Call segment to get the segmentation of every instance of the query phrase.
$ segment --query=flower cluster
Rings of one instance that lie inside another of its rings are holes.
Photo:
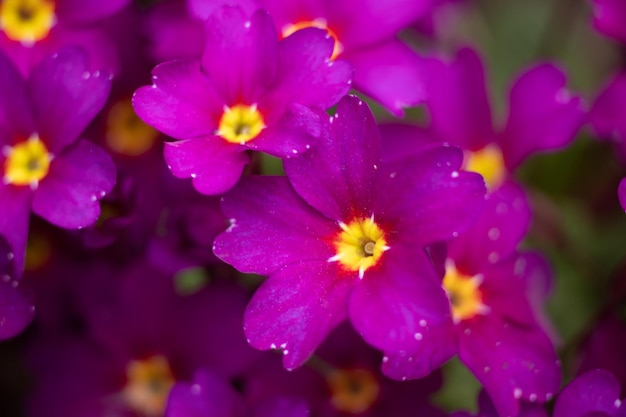
[[[491,7],[458,0],[292,0],[175,0],[153,1],[2,0],[0,4],[0,126],[2,179],[0,190],[0,336],[0,360],[14,365],[0,372],[0,386],[10,377],[19,401],[0,401],[0,415],[39,417],[324,417],[328,416],[525,417],[625,416],[626,363],[625,285],[622,247],[626,205],[626,123],[626,76],[622,67],[592,87],[597,96],[586,99],[573,64],[542,49],[507,72],[492,64],[496,42],[480,42],[459,28]],[[593,22],[583,22],[591,40],[594,31],[626,43],[626,6],[618,0],[593,0]],[[587,124],[592,135],[613,145],[573,143]],[[490,96],[489,89],[515,73],[503,100]],[[554,14],[577,11],[574,0],[554,0]],[[546,34],[569,31],[549,19]],[[593,59],[576,65],[593,68]]]

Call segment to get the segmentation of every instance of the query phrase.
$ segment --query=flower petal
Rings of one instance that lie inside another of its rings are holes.
[[[402,234],[402,238],[412,241],[419,245],[425,245],[449,239],[461,233],[470,226],[479,214],[484,202],[485,186],[483,178],[476,173],[460,171],[463,155],[458,148],[440,146],[394,164],[387,164],[380,173],[379,182],[373,189],[377,192],[373,199],[373,211],[381,221],[395,224],[395,230]]]
[[[612,79],[606,87],[600,93],[596,99],[590,112],[589,116],[592,127],[596,135],[601,139],[613,141],[617,147],[623,160],[626,159],[626,73],[620,73]]]
[[[224,102],[216,93],[210,81],[201,71],[199,62],[195,60],[179,60],[161,64],[153,69],[153,85],[143,87],[137,90],[133,97],[133,105],[137,114],[144,122],[173,137],[180,139],[186,139],[214,134],[218,126],[220,118],[223,112]]]
[[[35,132],[35,126],[33,112],[26,87],[26,83],[12,62],[4,53],[0,53],[0,91],[3,91],[0,95],[0,146],[10,146],[19,141],[27,139],[31,134]]]
[[[547,402],[558,391],[561,380],[560,362],[550,341],[539,327],[520,327],[514,324],[510,324],[495,314],[479,317],[460,324],[465,328],[460,338],[459,358],[467,366],[486,389],[501,416],[516,416],[519,412],[521,400],[542,403]]]
[[[99,200],[111,191],[115,183],[116,177],[116,169],[109,155],[99,147],[85,140],[81,140],[54,159],[50,166],[50,170],[35,192],[33,200],[33,211],[55,225],[69,229],[82,228],[95,222],[100,214]]]
[[[448,299],[425,253],[409,244],[410,249],[398,241],[395,246],[386,251],[379,260],[379,264],[367,270],[363,278],[354,289],[350,299],[350,318],[355,328],[369,344],[386,352],[395,352],[411,348],[417,339],[423,340],[429,337],[432,329],[450,321],[450,309]]]
[[[325,218],[309,206],[297,195],[284,177],[253,177],[243,178],[237,186],[223,197],[222,210],[225,216],[231,220],[231,226],[227,231],[218,236],[214,244],[214,251],[216,255],[242,272],[267,275],[291,263],[309,261],[325,262],[334,255],[331,240],[340,230],[337,224]]]
[[[240,7],[225,6],[218,9],[207,19],[205,24],[206,42],[202,60],[202,70],[212,81],[219,95],[229,106],[242,102],[249,105],[256,103],[263,93],[276,81],[278,66],[278,39],[275,27],[270,16],[265,11],[259,10],[250,19]]]
[[[581,417],[586,416],[595,412],[605,413],[610,416],[616,415],[617,410],[624,407],[619,399],[620,391],[620,385],[617,379],[608,371],[598,369],[589,371],[575,379],[564,388],[556,402],[553,414],[554,417]]]
[[[164,150],[164,156],[169,168],[177,178],[192,178],[193,185],[198,192],[209,195],[216,195],[227,191],[235,185],[241,176],[245,165],[249,162],[249,158],[242,148],[225,143],[221,137],[211,136],[172,142],[166,142]]]
[[[278,101],[288,103],[294,101],[304,105],[326,109],[336,104],[350,89],[353,72],[352,66],[345,60],[330,60],[333,51],[334,41],[324,30],[316,28],[307,28],[296,32],[279,42],[278,49],[278,83],[271,95]]]
[[[320,139],[311,149],[299,157],[290,159],[284,161],[285,171],[296,192],[311,205],[328,217],[335,220],[349,221],[356,214],[371,216],[371,206],[372,190],[377,169],[380,164],[380,139],[373,116],[367,105],[354,96],[347,96],[339,102],[335,116],[331,118],[330,128],[326,122]]]
[[[20,278],[24,269],[25,256],[27,244],[30,214],[31,210],[32,192],[29,187],[21,187],[10,185],[0,184],[0,210],[3,214],[0,218],[0,233],[8,243],[10,251],[8,257],[13,259],[13,273],[8,274],[15,278]]]
[[[198,371],[194,377],[193,383],[180,382],[174,385],[169,395],[165,415],[168,417],[201,417],[216,416],[243,417],[247,415],[244,404],[243,399],[231,386],[229,381],[214,374],[206,371]]]
[[[581,98],[570,93],[566,88],[566,75],[562,70],[551,64],[543,64],[532,68],[520,76],[512,86],[509,99],[509,116],[505,130],[498,140],[507,166],[511,170],[518,166],[522,161],[532,153],[539,151],[556,150],[564,147],[572,141],[584,121],[585,112]]]
[[[425,62],[417,53],[399,40],[390,40],[374,47],[353,52],[345,55],[345,59],[355,67],[354,84],[358,90],[378,101],[393,114],[400,117],[404,108],[422,103],[426,98],[426,81],[424,71]]]
[[[295,103],[291,103],[286,110],[280,120],[264,129],[258,137],[246,143],[246,147],[259,151],[262,151],[274,156],[282,158],[289,158],[309,149],[316,140],[320,137],[322,125],[326,120],[327,116],[323,111],[316,112],[305,106]]]
[[[32,320],[35,309],[32,304],[18,289],[15,281],[10,282],[0,281],[0,340],[4,340],[15,336],[24,330],[24,329]]]
[[[84,50],[73,47],[66,47],[42,62],[34,69],[28,81],[28,87],[35,107],[36,121],[39,135],[45,143],[51,153],[57,155],[66,147],[75,142],[80,135],[103,107],[108,98],[111,86],[111,78],[109,74],[103,71],[91,71],[89,56]]]
[[[505,258],[515,250],[527,232],[531,221],[531,210],[528,200],[522,187],[512,181],[508,181],[501,186],[487,195],[484,207],[479,217],[468,230],[449,243],[449,256],[454,260],[457,267],[465,273],[473,275],[478,273],[486,266]]]
[[[290,264],[272,274],[266,282],[257,290],[249,304],[244,317],[244,330],[251,345],[259,349],[282,349],[284,366],[288,369],[292,369],[303,364],[334,327],[347,318],[348,296],[355,283],[354,279],[338,276],[338,267],[336,263],[307,261]]]
[[[431,120],[431,129],[440,140],[470,151],[477,151],[493,141],[494,137],[490,107],[485,82],[485,74],[480,58],[476,52],[468,48],[463,48],[457,54],[456,59],[449,63],[439,59],[430,60],[427,68],[427,104]]]
[[[458,337],[451,321],[443,325],[428,329],[428,337],[415,341],[414,345],[408,349],[394,352],[387,352],[383,361],[382,370],[385,375],[391,378],[399,380],[422,378],[430,374],[458,353]]]

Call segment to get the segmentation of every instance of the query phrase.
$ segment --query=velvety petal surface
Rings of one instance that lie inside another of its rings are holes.
[[[30,323],[34,315],[35,309],[31,302],[19,291],[16,281],[10,282],[2,281],[0,284],[0,340],[11,338],[23,331],[26,326]]]
[[[267,275],[289,264],[306,261],[323,263],[335,254],[331,239],[341,230],[337,224],[322,216],[299,197],[284,177],[260,177],[250,176],[242,179],[236,187],[223,197],[222,210],[225,216],[230,219],[231,225],[227,231],[218,236],[214,244],[214,251],[216,255],[242,272]]]
[[[202,73],[199,62],[195,60],[179,60],[161,64],[154,68],[152,75],[153,85],[142,87],[136,91],[133,97],[133,106],[137,114],[143,121],[168,135],[180,139],[186,139],[213,134],[218,127],[225,103],[217,94],[210,80]]]
[[[0,233],[9,245],[9,250],[12,254],[13,262],[13,269],[12,278],[17,278],[21,277],[24,267],[26,248],[27,244],[30,214],[31,210],[32,192],[29,186],[19,187],[11,185],[0,184],[0,211],[3,215],[0,218]]]
[[[43,61],[33,71],[28,81],[29,92],[32,98],[35,109],[35,117],[39,136],[45,143],[49,152],[57,155],[66,147],[73,143],[103,107],[108,98],[111,86],[111,76],[106,72],[91,69],[88,55],[84,50],[72,47],[67,47]]]
[[[541,64],[526,71],[516,80],[511,89],[509,100],[509,117],[504,131],[498,140],[507,167],[512,170],[531,154],[538,151],[555,150],[565,147],[572,141],[584,121],[585,112],[582,99],[578,96],[572,94],[566,87],[566,73],[552,64]]]
[[[611,79],[609,83],[600,93],[596,99],[589,114],[591,125],[595,133],[600,139],[611,140],[616,144],[622,158],[626,158],[626,73],[621,73]]]
[[[356,278],[339,276],[337,264],[324,261],[303,261],[289,264],[273,273],[268,279],[255,293],[246,310],[244,318],[244,330],[251,345],[258,349],[281,349],[283,354],[283,365],[288,369],[292,369],[303,364],[334,327],[347,318],[348,297],[356,282]]]
[[[280,41],[278,48],[278,83],[271,95],[278,101],[290,102],[294,101],[301,104],[326,109],[336,104],[350,90],[354,68],[346,61],[341,59],[330,61],[334,44],[333,38],[328,36],[326,31],[316,28],[307,28],[296,32],[290,36]]]
[[[620,386],[617,380],[610,372],[598,369],[590,371],[576,378],[564,388],[556,402],[553,414],[554,417],[582,417],[594,412],[603,412],[610,416],[614,416],[620,408],[624,407],[619,399],[620,390]]]
[[[236,2],[229,0],[214,0],[210,1],[202,0],[187,0],[186,3],[190,14],[198,20],[204,21],[213,14],[216,10],[225,5],[231,5]],[[246,14],[250,15],[259,8],[257,0],[237,0],[236,4],[243,9]]]
[[[231,387],[229,381],[207,371],[198,371],[195,376],[193,383],[178,382],[172,389],[169,396],[165,416],[168,417],[242,417],[246,416],[245,408],[242,397]]]
[[[3,91],[0,95],[0,146],[12,145],[16,142],[27,139],[35,130],[33,109],[30,102],[25,80],[22,77],[12,62],[4,53],[0,53],[0,91]]]
[[[461,234],[449,243],[449,257],[454,259],[456,266],[465,273],[473,275],[481,271],[483,267],[505,258],[514,251],[527,232],[530,224],[532,214],[528,200],[522,187],[511,181],[507,181],[501,186],[487,195],[484,207],[479,217],[467,231]]]
[[[381,148],[383,164],[397,163],[408,157],[415,156],[432,149],[440,146],[440,142],[435,139],[427,130],[420,126],[398,123],[384,123],[379,125],[382,146]]]
[[[378,101],[392,113],[397,116],[402,116],[404,108],[422,103],[426,98],[426,91],[425,60],[409,47],[399,40],[391,40],[369,48],[345,54],[345,59],[355,67],[354,85],[360,91]],[[354,6],[358,9],[361,6]]]
[[[192,183],[196,190],[203,194],[214,195],[225,192],[234,186],[241,176],[245,165],[249,162],[249,158],[242,148],[225,142],[222,138],[215,136],[209,136],[173,142],[166,142],[164,150],[165,160],[173,174],[179,178],[192,178]]]
[[[316,112],[305,106],[295,103],[291,103],[282,116],[276,123],[265,128],[258,137],[246,143],[245,146],[258,151],[262,151],[274,156],[282,158],[289,158],[297,155],[313,146],[321,134],[322,126],[326,121],[327,115],[321,111]]]
[[[218,93],[229,106],[242,102],[249,104],[255,103],[271,84],[275,83],[278,67],[278,38],[271,17],[264,11],[259,11],[250,17],[239,7],[224,6],[216,10],[206,21],[205,26],[206,43],[202,59],[202,70],[212,81]]]
[[[439,59],[429,60],[427,68],[427,105],[431,119],[431,128],[433,132],[440,140],[473,152],[482,148],[494,140],[494,134],[483,65],[477,53],[470,49],[466,48],[460,50],[454,59],[449,62]]]
[[[427,325],[428,329],[428,337],[419,340],[415,340],[414,345],[408,349],[386,353],[382,365],[382,370],[385,375],[396,380],[400,380],[422,378],[428,375],[440,367],[458,352],[458,338],[456,330],[451,321],[442,325],[431,328]]]
[[[371,216],[372,191],[377,169],[380,164],[380,138],[373,116],[367,105],[354,96],[347,96],[339,102],[335,116],[331,117],[330,126],[325,122],[320,140],[309,151],[297,158],[284,160],[285,172],[297,193],[312,206],[328,217],[335,220],[350,221],[354,215]]]
[[[50,166],[48,174],[39,185],[38,189],[34,192],[33,205],[33,211],[51,223],[61,227],[72,229],[85,227],[95,222],[100,214],[100,207],[99,200],[112,190],[117,176],[114,163],[106,152],[97,146],[85,140],[80,140],[54,159]]]
[[[282,398],[278,397],[269,399],[256,406],[253,412],[253,417],[309,417],[310,415],[309,409],[306,403],[302,400],[291,398]]]
[[[479,214],[484,202],[485,185],[482,177],[475,173],[460,171],[463,155],[458,148],[441,146],[394,164],[388,164],[381,170],[379,180],[373,190],[373,211],[382,222],[394,224],[394,228],[401,239],[423,245],[446,240],[458,235],[470,226]]]
[[[523,327],[508,323],[496,314],[489,314],[462,323],[463,331],[460,337],[459,358],[472,372],[485,388],[501,416],[513,417],[518,414],[521,400],[543,403],[551,399],[558,390],[561,382],[560,362],[548,337],[537,327]]]
[[[425,340],[431,337],[431,330],[450,321],[450,311],[448,298],[434,274],[433,268],[427,256],[413,245],[397,242],[395,246],[391,246],[381,257],[378,264],[366,271],[363,278],[354,289],[350,298],[350,319],[356,329],[369,344],[386,352],[392,352],[406,350],[412,347],[417,339]]]

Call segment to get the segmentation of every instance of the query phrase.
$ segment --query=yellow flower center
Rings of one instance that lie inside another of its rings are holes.
[[[47,175],[53,155],[49,153],[45,145],[39,138],[38,134],[33,134],[28,140],[23,141],[12,147],[5,147],[3,151],[6,157],[5,164],[4,183],[11,184],[22,186],[29,185],[33,188],[37,187],[39,182]]]
[[[373,217],[356,219],[347,224],[340,222],[341,230],[334,241],[334,245],[336,250],[336,255],[330,258],[329,261],[337,261],[349,271],[359,271],[359,277],[363,278],[364,272],[371,267],[377,264],[384,251],[388,250],[389,248],[385,239],[383,230],[375,223]]]
[[[322,18],[318,18],[310,21],[303,21],[297,22],[293,24],[288,24],[283,26],[281,35],[284,39],[299,30],[311,27],[322,29],[326,30],[328,34],[333,38],[334,42],[334,46],[332,55],[330,59],[333,60],[342,53],[344,48],[341,42],[339,42],[338,38],[335,32],[330,29],[327,25],[327,20]]]
[[[480,286],[482,282],[482,275],[468,276],[461,273],[457,270],[453,263],[449,261],[446,265],[446,272],[443,281],[443,286],[449,297],[454,323],[457,323],[463,320],[469,319],[478,314],[484,314],[488,309],[482,302],[482,294],[480,290]]]
[[[149,416],[161,417],[164,413],[169,393],[175,382],[175,380],[167,361],[163,356],[154,356],[147,359],[131,361],[127,368],[127,383],[123,390],[123,395],[127,405],[134,410],[144,415]]]
[[[51,0],[2,0],[0,6],[0,29],[5,32],[6,36],[11,40],[18,41],[25,45],[31,45],[35,42],[44,39],[56,22],[55,9],[55,2]]]
[[[138,156],[150,150],[154,144],[158,136],[158,132],[153,128],[144,123],[135,113],[130,100],[121,100],[112,106],[107,117],[106,140],[109,147],[117,153],[129,156]]]
[[[489,189],[495,189],[502,183],[506,176],[507,172],[502,154],[500,150],[496,145],[491,144],[475,152],[466,152],[464,167],[467,171],[477,172],[483,176]]]
[[[265,126],[262,114],[257,110],[256,103],[250,106],[239,104],[232,107],[225,106],[220,120],[217,134],[222,137],[227,141],[231,143],[243,144],[253,139],[258,136]]]
[[[362,413],[368,410],[377,399],[380,391],[380,386],[377,380],[371,371],[363,369],[355,369],[353,370],[337,370],[330,373],[327,380],[331,393],[331,401],[335,408],[341,411],[354,414]]]

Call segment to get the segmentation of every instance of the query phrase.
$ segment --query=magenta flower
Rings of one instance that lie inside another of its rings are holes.
[[[508,104],[509,112],[506,124],[503,129],[494,130],[486,87],[484,71],[478,55],[470,49],[461,49],[450,63],[436,58],[428,62],[428,99],[427,104],[431,117],[430,129],[433,136],[444,142],[460,147],[466,152],[464,165],[466,169],[479,172],[484,176],[490,190],[497,189],[524,160],[535,152],[562,149],[570,143],[584,121],[583,103],[580,97],[571,94],[566,88],[566,74],[555,65],[547,63],[536,65],[519,76],[510,89]]]
[[[2,147],[3,182],[0,186],[0,206],[5,214],[0,222],[0,233],[9,241],[15,261],[16,276],[21,275],[24,262],[30,210],[57,226],[72,229],[81,228],[94,223],[100,213],[99,200],[111,190],[115,182],[115,168],[109,156],[102,150],[90,142],[79,138],[85,128],[102,108],[109,94],[111,82],[110,75],[97,71],[91,72],[87,56],[80,49],[67,48],[43,61],[26,81],[5,56],[0,56],[0,81],[3,94],[0,100],[0,143]]]
[[[626,21],[626,4],[621,0],[591,0],[594,20],[593,21],[594,26],[598,31],[623,43],[626,43],[626,28],[624,25],[624,21]]]
[[[478,212],[484,198],[484,183],[478,175],[459,171],[462,158],[457,148],[438,147],[403,164],[385,168],[381,165],[379,134],[370,110],[355,97],[346,97],[339,103],[337,112],[323,130],[321,142],[305,154],[285,161],[286,177],[249,177],[224,197],[222,209],[231,222],[230,228],[216,239],[214,250],[217,256],[244,272],[269,275],[269,279],[259,288],[248,306],[244,319],[244,327],[250,343],[258,349],[282,349],[285,368],[294,368],[303,363],[333,328],[348,317],[367,342],[380,349],[395,350],[408,345],[423,328],[419,322],[443,323],[450,315],[447,298],[436,277],[423,246],[448,239],[468,226]]]
[[[182,140],[165,144],[165,159],[176,177],[191,178],[196,189],[204,194],[217,194],[227,191],[240,179],[244,166],[249,162],[248,150],[259,150],[281,158],[287,158],[307,150],[320,135],[321,115],[310,108],[329,108],[349,91],[352,68],[344,61],[330,61],[333,42],[319,28],[302,31],[279,42],[270,17],[264,11],[258,11],[249,19],[240,8],[224,7],[217,10],[206,22],[206,46],[201,60],[174,61],[159,65],[153,71],[154,86],[140,88],[135,94],[134,105],[138,115],[147,123],[169,135]]]
[[[369,1],[341,0],[330,2],[323,0],[294,0],[287,2],[279,0],[248,0],[241,2],[248,11],[256,4],[269,12],[273,19],[281,37],[286,37],[298,30],[310,27],[317,27],[325,30],[334,41],[333,58],[342,58],[351,63],[355,69],[354,82],[357,89],[377,100],[396,115],[401,115],[403,108],[421,103],[425,99],[423,68],[423,59],[413,50],[398,38],[398,33],[431,10],[433,1],[429,0],[394,0],[382,2]],[[195,18],[203,20],[210,16],[220,2],[201,0],[187,0],[188,6]]]
[[[91,0],[4,0],[0,5],[0,48],[9,56],[24,75],[28,75],[35,66],[49,55],[68,45],[80,46],[90,53],[93,68],[113,70],[118,66],[117,51],[102,29],[96,26],[99,22],[121,10],[129,4],[131,0],[113,0],[109,1]]]
[[[590,371],[578,377],[568,384],[563,390],[556,401],[553,413],[553,417],[590,417],[594,416],[613,417],[622,417],[626,416],[626,406],[619,397],[620,393],[620,384],[610,372],[598,369]]]
[[[595,101],[589,115],[589,120],[596,137],[602,140],[610,140],[615,146],[617,151],[617,155],[622,162],[626,162],[626,73],[622,72],[617,74],[601,91]]]
[[[452,319],[439,326],[426,322],[422,323],[423,328],[436,336],[426,341],[421,332],[417,334],[411,348],[398,351],[388,351],[382,369],[387,375],[397,379],[419,378],[429,374],[456,354],[484,386],[501,417],[518,415],[522,401],[542,403],[547,401],[558,391],[561,378],[559,361],[551,341],[540,325],[541,314],[535,311],[531,294],[539,284],[545,284],[551,273],[542,257],[532,253],[515,253],[516,248],[524,235],[530,213],[529,208],[521,203],[510,203],[518,199],[523,202],[523,195],[514,183],[509,183],[490,195],[479,218],[467,231],[450,241],[445,268],[443,287],[449,296]],[[526,220],[519,223],[511,220],[517,217]]]

